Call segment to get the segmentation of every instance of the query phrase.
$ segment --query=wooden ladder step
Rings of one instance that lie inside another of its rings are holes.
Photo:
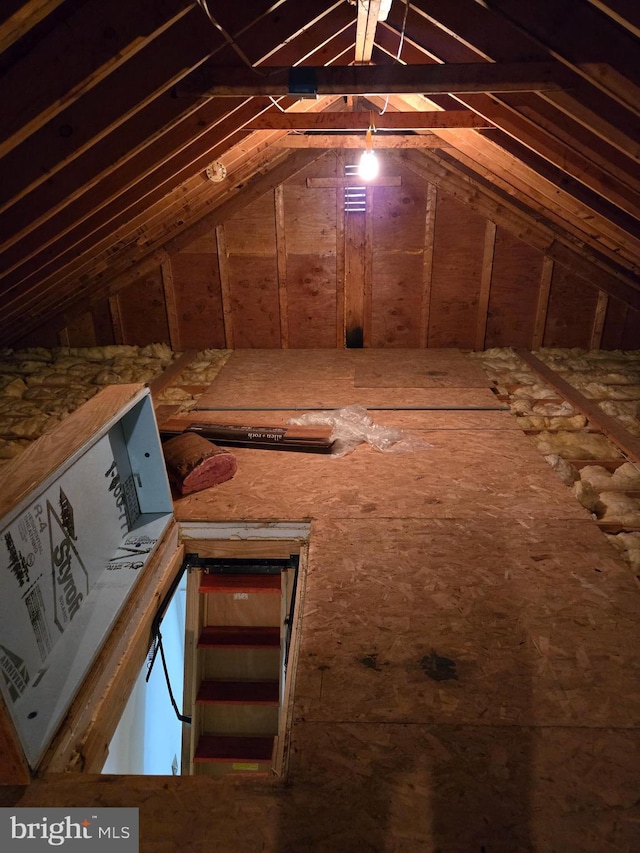
[[[281,594],[281,573],[270,574],[266,573],[240,574],[221,574],[213,573],[207,574],[203,573],[200,579],[199,592],[204,594],[219,593],[272,593]]]
[[[279,681],[224,681],[208,680],[202,682],[199,687],[196,702],[200,704],[234,704],[279,705]]]
[[[250,626],[246,627],[240,626],[204,626],[198,640],[198,648],[231,648],[278,649],[280,645],[280,630],[278,626],[273,627],[269,626]]]
[[[194,762],[269,762],[272,758],[274,737],[242,736],[224,736],[202,735],[199,739],[194,757]]]

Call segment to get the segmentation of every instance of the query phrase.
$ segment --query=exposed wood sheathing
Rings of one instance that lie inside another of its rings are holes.
[[[637,347],[640,304],[640,253],[638,157],[638,25],[629,3],[539,0],[535,16],[526,2],[394,2],[384,23],[377,20],[378,3],[341,0],[218,2],[215,9],[183,0],[140,3],[124,12],[118,0],[54,0],[41,4],[11,0],[0,13],[0,85],[4,120],[0,138],[0,338],[11,345],[169,344],[176,352],[186,348],[335,346],[434,347],[540,346]],[[303,190],[303,178],[343,180],[341,162],[357,160],[363,129],[379,117],[374,146],[402,187],[371,187],[367,214],[343,217],[335,186]],[[245,211],[256,224],[242,246],[233,238]]]
[[[197,238],[168,253],[134,283],[125,282],[102,312],[111,315],[113,330],[110,338],[120,343],[144,345],[163,339],[175,348],[283,348],[353,346],[361,339],[365,346],[387,348],[457,346],[480,350],[490,346],[569,346],[633,348],[640,344],[640,315],[614,298],[599,302],[601,276],[582,269],[577,273],[550,259],[543,242],[530,240],[479,191],[467,196],[455,182],[441,181],[438,172],[386,150],[382,156],[384,174],[398,179],[399,186],[372,186],[367,191],[366,213],[343,212],[343,159],[330,152],[275,186],[267,184],[262,194],[227,217],[206,227],[199,225]],[[106,343],[96,307],[80,324],[64,328],[64,343]],[[324,179],[338,185],[323,187],[310,183]],[[345,162],[356,162],[357,155],[347,153]]]
[[[604,853],[633,848],[637,836],[638,736],[634,725],[640,711],[638,695],[628,686],[636,670],[640,600],[633,577],[598,528],[492,394],[480,368],[459,353],[443,354],[405,354],[406,388],[399,359],[386,370],[377,353],[234,352],[206,393],[211,401],[231,378],[240,392],[242,375],[272,389],[259,403],[274,406],[297,403],[298,375],[316,383],[315,396],[330,401],[336,384],[369,394],[375,422],[395,424],[428,440],[432,447],[408,454],[379,453],[364,445],[342,458],[238,449],[238,473],[232,481],[175,503],[177,520],[312,520],[288,758],[287,784],[182,777],[153,779],[67,775],[41,778],[8,800],[20,805],[139,805],[143,851],[196,849],[211,844],[211,826],[221,847],[238,851],[327,850],[558,849]],[[379,410],[389,398],[418,393],[424,406],[450,395],[447,413]],[[484,423],[469,424],[469,412],[454,411],[456,393],[460,400],[486,395],[495,402]],[[247,391],[239,404],[250,406]]]

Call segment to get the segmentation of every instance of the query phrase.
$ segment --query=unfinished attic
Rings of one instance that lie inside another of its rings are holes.
[[[4,0],[0,13],[0,464],[3,486],[0,502],[0,840],[9,848],[10,815],[46,816],[128,807],[136,813],[132,844],[143,853],[217,849],[236,853],[544,851],[619,853],[640,849],[640,592],[640,171],[640,12],[630,0],[243,0]],[[362,160],[376,161],[376,173],[362,174]]]

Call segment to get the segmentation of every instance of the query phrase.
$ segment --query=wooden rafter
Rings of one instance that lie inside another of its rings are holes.
[[[492,13],[500,15],[546,50],[551,55],[620,102],[638,113],[640,109],[640,99],[638,95],[639,74],[637,41],[632,34],[621,27],[613,20],[590,3],[579,0],[563,0],[562,4],[553,0],[538,0],[534,5],[526,0],[488,0],[487,4]],[[600,60],[594,63],[587,60],[596,55]]]
[[[498,209],[495,220],[542,251],[549,263],[568,265],[601,291],[591,341],[610,340],[611,317],[619,298],[638,308],[640,237],[637,117],[640,113],[639,16],[633,0],[536,0],[535,8],[526,0],[394,0],[387,22],[378,21],[379,0],[209,4],[221,28],[210,25],[196,0],[142,1],[124,13],[116,0],[7,0],[0,14],[0,48],[5,47],[0,85],[2,96],[0,222],[1,329],[21,333],[61,311],[74,318],[111,294],[114,285],[138,280],[151,256],[167,267],[167,249],[225,198],[224,188],[204,180],[204,169],[213,159],[221,159],[233,181],[248,187],[252,176],[299,154],[360,147],[371,115],[349,111],[352,100],[366,94],[377,111],[373,146],[398,150],[397,157],[433,158],[427,169],[446,168],[440,187],[478,210]],[[334,111],[309,118],[292,115],[291,109],[327,109],[327,98],[306,99],[294,88],[312,74],[320,97],[328,85]],[[228,87],[208,97],[210,82]],[[236,98],[235,83],[248,89]],[[170,272],[163,283],[171,297]],[[492,205],[477,200],[485,192]]]
[[[29,0],[21,3],[17,0],[5,0],[3,12],[6,16],[0,27],[0,53],[4,51],[63,3],[65,0]]]
[[[358,0],[357,11],[356,41],[355,50],[355,60],[356,64],[365,64],[370,62],[373,48],[378,19],[380,10],[381,0]]]
[[[640,8],[634,0],[589,0],[594,6],[608,16],[618,24],[631,32],[638,38],[640,38]]]
[[[155,37],[189,13],[194,5],[180,0],[172,0],[159,4],[153,0],[142,0],[134,5],[106,4],[100,0],[92,0],[80,7],[77,13],[35,46],[22,60],[11,67],[0,78],[0,100],[3,105],[3,120],[0,124],[0,157],[21,142],[31,133],[59,114],[62,110],[153,41]],[[70,55],[74,58],[71,62],[60,62],[60,56]],[[42,69],[56,69],[56,74],[45,74]],[[103,33],[115,35],[105,38]]]
[[[0,201],[0,212],[44,183],[51,183],[53,177],[96,146],[112,150],[105,162],[114,164],[117,147],[113,141],[113,133],[120,125],[127,125],[132,143],[135,136],[136,116],[149,107],[158,109],[153,102],[184,74],[185,68],[194,67],[211,53],[212,41],[210,35],[195,27],[193,18],[186,16],[157,37],[152,47],[139,52],[59,113],[56,118],[33,132],[17,147],[6,153],[3,159],[3,167],[6,171]],[[165,105],[166,124],[157,126],[154,134],[151,126],[147,128],[146,136],[158,135],[158,126],[166,130],[168,125],[187,105]],[[69,186],[64,176],[61,182],[68,193]],[[86,156],[77,169],[82,172]],[[31,200],[28,207],[33,211],[36,206]]]

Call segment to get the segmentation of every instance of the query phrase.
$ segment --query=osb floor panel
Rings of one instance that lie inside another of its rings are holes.
[[[359,387],[450,387],[481,388],[487,385],[486,375],[478,362],[470,359],[459,351],[450,350],[426,349],[422,350],[373,350],[361,351],[361,359],[356,362],[355,385]]]
[[[254,378],[243,381],[229,378],[223,370],[219,377],[198,400],[197,409],[214,409],[265,406],[288,408],[334,408],[358,404],[368,408],[385,407],[410,408],[422,407],[429,408],[464,407],[498,409],[502,407],[494,394],[487,388],[357,388],[353,379],[322,379],[303,381],[292,375],[276,384],[269,378],[258,379]]]
[[[225,366],[224,374],[227,379],[247,381],[255,378],[275,383],[289,380],[294,376],[297,381],[324,381],[329,375],[332,379],[351,380],[356,387],[446,387],[481,388],[487,385],[486,376],[478,362],[470,359],[460,351],[453,349],[440,350],[436,349],[415,350],[399,349],[375,350],[369,349],[344,351],[328,350],[249,350],[234,350]]]
[[[454,411],[450,410],[436,411],[379,410],[367,409],[368,414],[375,425],[398,428],[404,430],[472,430],[495,429],[520,430],[517,420],[508,410],[484,411]],[[192,423],[207,423],[258,426],[286,427],[289,419],[299,417],[306,412],[285,409],[276,411],[255,410],[211,411],[196,410],[161,420],[161,414],[156,410],[159,421],[165,429],[186,429]]]
[[[489,390],[486,377],[480,365],[457,350],[354,350],[345,352],[317,350],[241,350],[233,353],[216,379],[198,401],[198,407],[283,406],[334,407],[358,404],[368,407],[383,406],[430,407],[462,406],[495,408],[501,405]]]
[[[583,519],[588,517],[587,512],[571,495],[528,438],[516,430],[421,430],[419,434],[431,447],[408,453],[382,453],[364,445],[359,446],[349,455],[337,458],[328,455],[240,448],[231,448],[238,461],[238,470],[234,478],[215,488],[176,500],[176,516],[183,521],[201,520],[210,517],[232,519],[291,519],[361,517],[471,518],[550,519],[557,517]]]
[[[469,424],[468,413],[439,413],[436,427],[430,413],[379,412],[375,421],[399,426],[427,439],[434,446],[411,454],[381,454],[363,446],[340,460],[300,453],[236,450],[240,467],[234,480],[175,503],[179,520],[312,519],[307,577],[302,590],[302,616],[287,782],[198,778],[84,778],[72,775],[34,782],[22,795],[8,790],[5,800],[25,805],[139,805],[143,853],[255,853],[363,853],[518,853],[524,851],[572,853],[635,853],[640,847],[640,698],[637,692],[640,596],[635,580],[587,514],[523,434],[506,425],[507,413],[489,412],[484,431]],[[252,372],[250,387],[266,405],[297,404],[286,370],[276,384]],[[310,376],[337,356],[323,353],[317,361],[306,351],[301,358],[310,381],[327,384]],[[412,389],[408,394],[441,393],[490,395],[486,388]],[[345,372],[359,357],[349,353],[334,366],[337,384],[354,378]],[[244,405],[254,405],[239,372],[232,376]],[[407,390],[381,388],[372,402],[388,395],[407,400]],[[236,356],[254,371],[256,353]],[[270,351],[264,363],[280,364]]]
[[[628,688],[640,673],[636,654],[640,637],[640,598],[629,570],[618,562],[612,548],[591,521],[513,521],[503,517],[498,521],[478,519],[329,520],[314,523],[312,530],[294,720],[443,724],[632,727],[640,720],[640,692]]]

